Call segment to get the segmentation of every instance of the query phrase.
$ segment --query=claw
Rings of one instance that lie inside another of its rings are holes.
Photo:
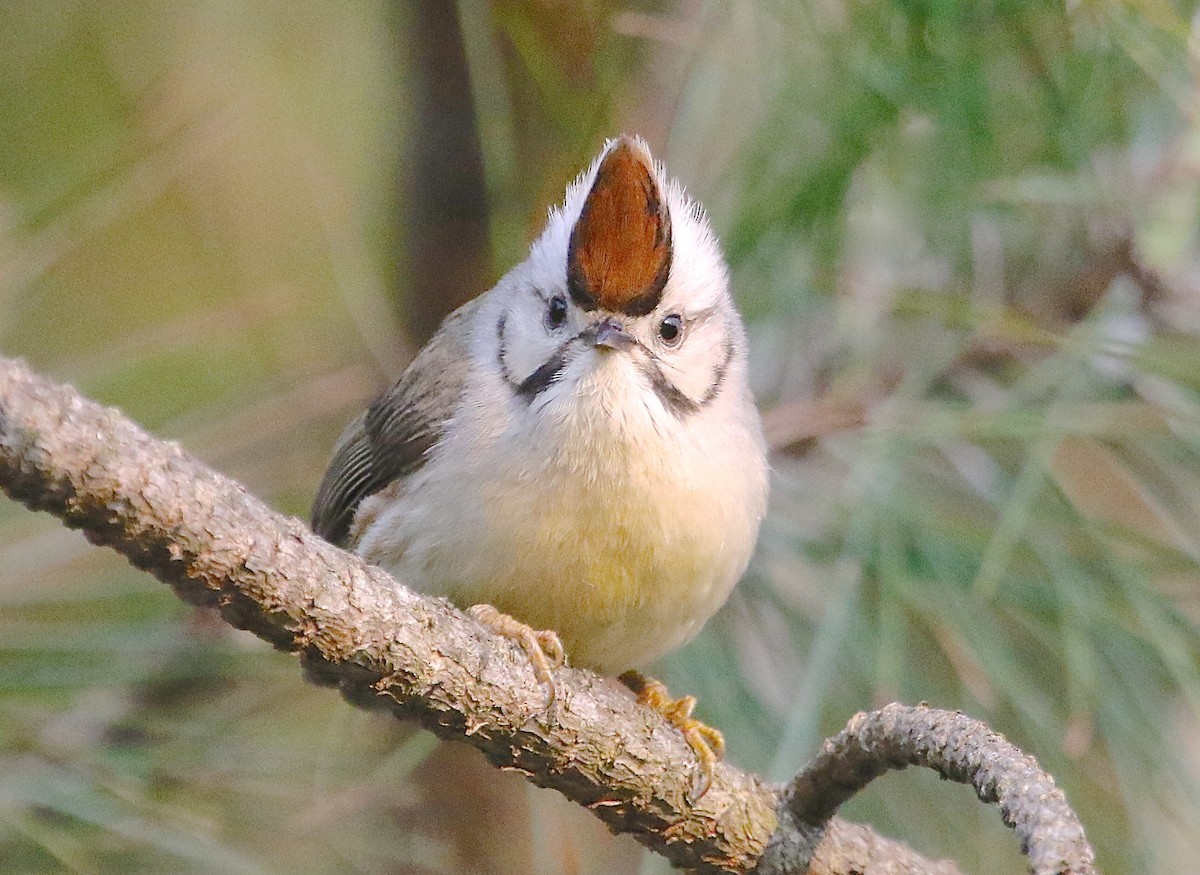
[[[492,632],[515,641],[525,653],[537,678],[547,689],[546,709],[553,705],[557,697],[557,685],[553,672],[565,663],[565,655],[561,642],[557,634],[551,630],[536,630],[526,624],[488,604],[476,604],[467,609],[466,613]]]
[[[721,732],[692,717],[696,701],[694,696],[672,699],[666,686],[657,680],[646,677],[639,672],[629,670],[618,678],[637,695],[639,703],[649,706],[660,714],[681,732],[696,756],[697,766],[689,796],[692,802],[697,802],[710,789],[715,770],[716,763],[723,759],[725,751],[725,741]]]

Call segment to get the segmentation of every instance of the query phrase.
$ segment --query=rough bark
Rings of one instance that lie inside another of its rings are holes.
[[[877,777],[891,770],[916,765],[933,769],[948,780],[971,785],[982,803],[998,803],[1004,823],[1016,831],[1032,875],[1096,875],[1094,855],[1080,822],[1052,778],[1035,761],[980,722],[957,712],[892,704],[878,711],[856,714],[842,732],[825,742],[822,750],[791,783],[782,796],[781,818],[789,821],[794,830],[777,832],[763,860],[779,860],[780,871],[788,871],[794,859],[806,859],[805,836],[817,836],[840,806]],[[801,844],[788,845],[797,838]]]
[[[844,734],[787,791],[721,763],[708,792],[696,802],[687,798],[695,759],[680,734],[614,682],[582,670],[563,669],[558,676],[560,696],[548,712],[544,692],[516,644],[487,632],[444,600],[413,594],[382,571],[314,536],[303,523],[272,511],[238,485],[185,454],[176,444],[152,439],[117,412],[84,399],[71,389],[32,374],[20,363],[0,358],[0,488],[32,509],[48,511],[163,581],[189,602],[217,606],[227,621],[301,657],[311,679],[339,688],[346,698],[361,706],[386,708],[439,734],[474,745],[499,766],[511,768],[589,808],[615,831],[630,833],[680,866],[703,872],[751,871],[770,845],[759,872],[880,873],[958,872],[951,864],[932,864],[868,829],[828,817],[855,784],[827,764],[847,755],[852,775],[872,776],[898,759],[892,748],[854,750],[857,736]],[[981,738],[946,775],[987,782],[983,765],[1002,755]],[[1013,784],[999,781],[980,798],[998,798],[1009,816],[1025,810]],[[1074,826],[1061,833],[1090,848]],[[1038,841],[1042,830],[1022,831],[1022,840]],[[826,771],[835,779],[831,788],[820,789]],[[823,799],[822,805],[798,804],[797,799]],[[1058,798],[1050,818],[1064,816]],[[1052,871],[1091,873],[1090,867]]]

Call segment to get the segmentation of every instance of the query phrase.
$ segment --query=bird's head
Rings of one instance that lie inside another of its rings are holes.
[[[569,187],[562,207],[551,211],[547,226],[533,246],[528,260],[512,273],[509,303],[497,326],[500,363],[505,379],[528,403],[569,397],[597,380],[618,381],[645,402],[681,419],[710,405],[721,393],[731,368],[744,369],[744,333],[730,297],[728,273],[704,212],[655,162],[642,139],[623,136],[608,142],[590,168]]]

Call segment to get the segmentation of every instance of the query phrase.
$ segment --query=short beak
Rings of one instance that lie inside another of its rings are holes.
[[[634,339],[626,332],[621,322],[612,317],[605,317],[588,328],[584,333],[585,337],[597,348],[616,350],[623,350],[632,347],[635,343]]]

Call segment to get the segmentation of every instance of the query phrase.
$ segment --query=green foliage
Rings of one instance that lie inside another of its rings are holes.
[[[486,164],[498,268],[518,257],[544,210],[606,135],[636,127],[714,217],[752,333],[756,384],[774,433],[820,436],[776,457],[772,507],[750,575],[706,633],[663,666],[674,689],[699,694],[701,715],[726,731],[735,763],[783,779],[854,712],[897,698],[969,711],[1039,757],[1077,805],[1108,873],[1184,871],[1200,854],[1200,612],[1200,340],[1197,86],[1189,56],[1194,4],[1162,2],[716,2],[580,4],[557,29],[555,6],[529,3],[459,4]],[[339,428],[407,354],[388,291],[393,179],[413,119],[405,84],[419,74],[392,37],[414,11],[334,5],[99,4],[61,1],[0,8],[0,344],[173,438],[287,511],[303,515]],[[429,826],[440,782],[421,774],[431,740],[302,683],[294,662],[177,603],[164,588],[43,518],[0,501],[0,870],[8,872],[464,872],[480,810],[444,813],[463,822]],[[1010,833],[965,791],[918,774],[884,778],[846,812],[978,874],[1022,871]],[[537,871],[626,871],[630,853],[595,836],[536,824]],[[816,397],[864,411],[864,424],[833,431],[791,403]]]

